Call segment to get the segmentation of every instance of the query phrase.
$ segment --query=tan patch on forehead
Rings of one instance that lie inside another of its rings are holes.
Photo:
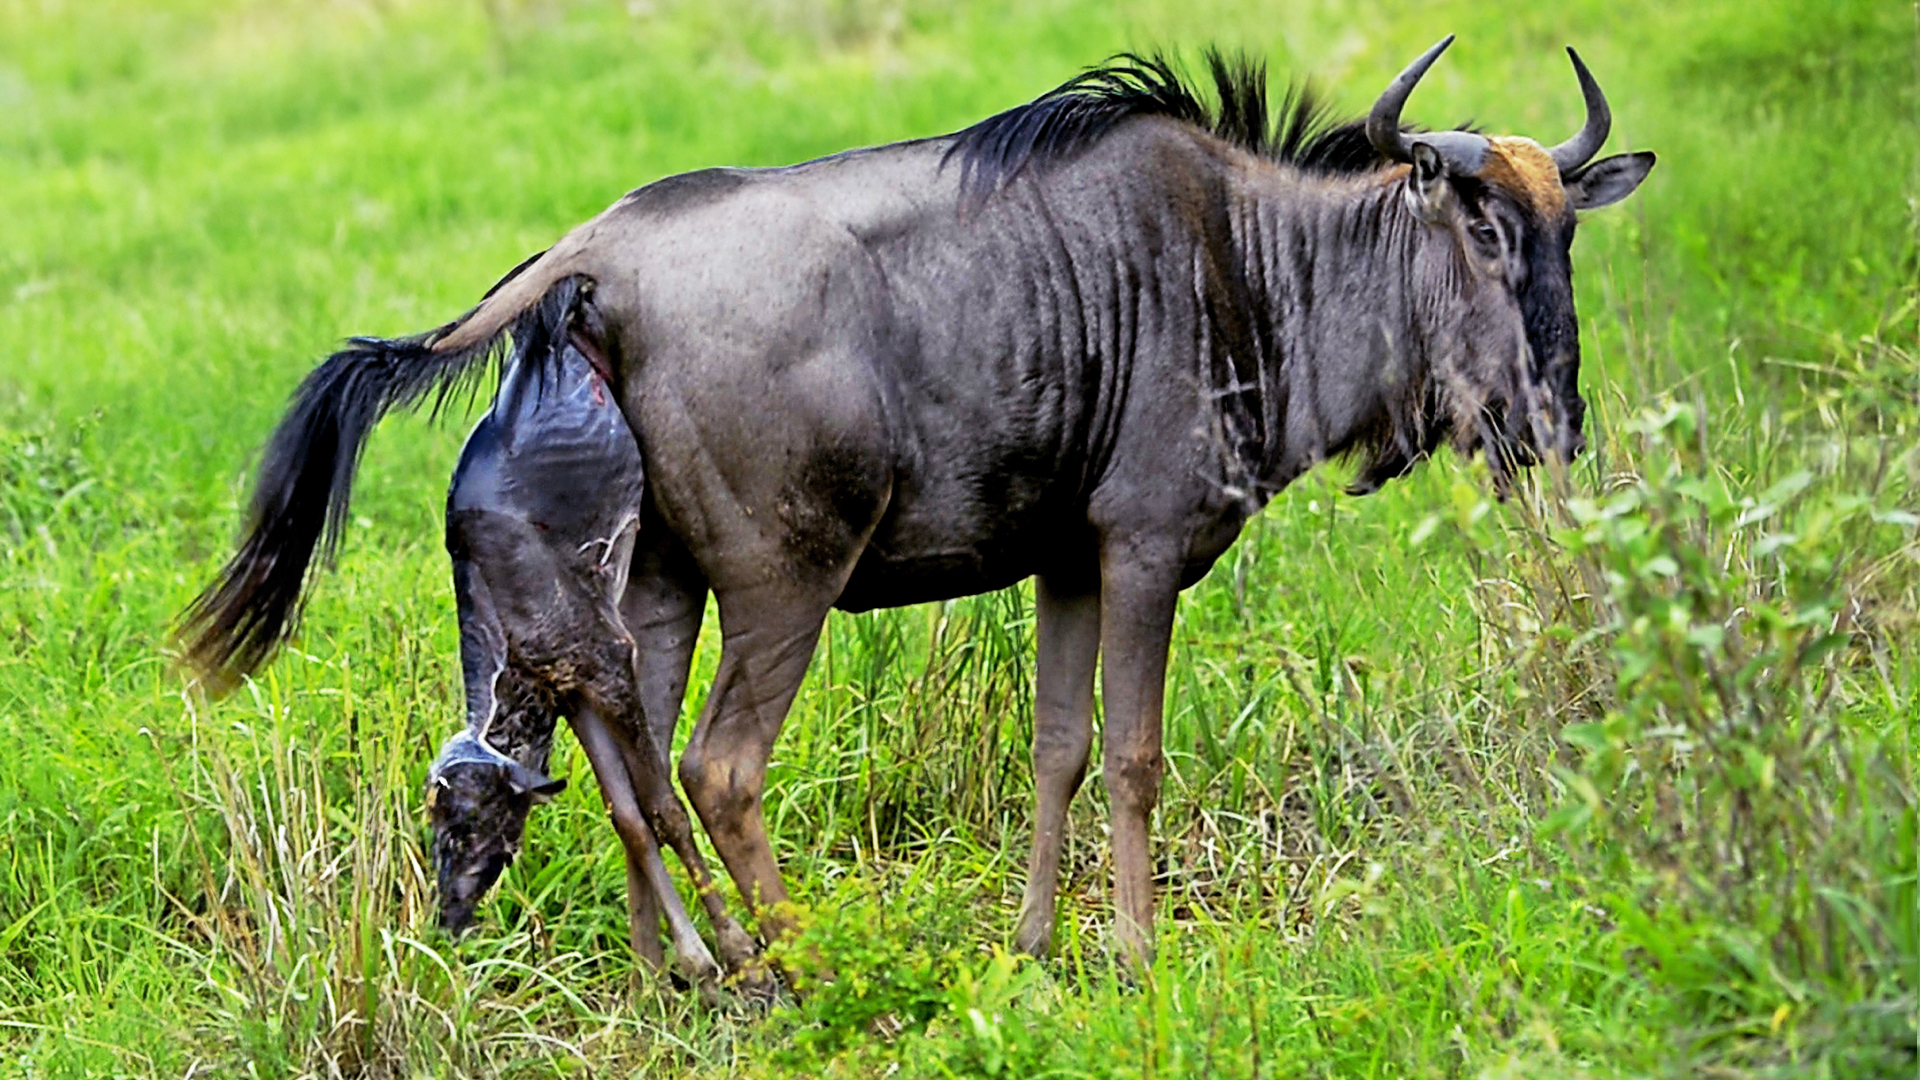
[[[1543,218],[1557,217],[1566,207],[1565,190],[1556,165],[1548,152],[1532,139],[1518,136],[1497,136],[1489,139],[1491,152],[1479,175],[1483,181],[1501,186],[1517,197],[1529,202]]]

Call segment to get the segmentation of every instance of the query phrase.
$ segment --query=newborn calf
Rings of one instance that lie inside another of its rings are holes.
[[[450,738],[430,770],[428,797],[442,926],[455,934],[469,926],[476,903],[516,856],[530,809],[566,786],[544,775],[555,721],[564,713],[591,762],[627,855],[630,929],[635,952],[655,967],[662,962],[659,919],[664,911],[682,972],[705,989],[720,973],[675,891],[634,795],[626,755],[666,751],[677,710],[677,692],[647,745],[635,747],[632,733],[649,731],[636,684],[635,643],[620,614],[641,513],[645,481],[639,449],[600,369],[572,342],[528,342],[506,371],[492,409],[470,434],[453,478],[447,504],[446,543],[452,561],[468,719],[467,728]],[[715,924],[724,956],[751,955],[751,942],[722,909]]]

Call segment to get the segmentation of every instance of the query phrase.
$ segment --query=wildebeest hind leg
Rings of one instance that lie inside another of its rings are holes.
[[[629,853],[625,859],[627,887],[630,944],[636,956],[647,969],[657,972],[664,968],[665,958],[661,934],[663,907],[655,887],[649,879],[647,863],[636,859]],[[657,842],[652,842],[650,829],[647,836],[650,842],[646,854],[652,862],[660,860]]]
[[[631,916],[637,925],[639,906],[632,899],[636,883],[645,887],[658,899],[665,912],[678,964],[684,975],[711,998],[722,971],[700,937],[667,872],[658,847],[642,813],[622,750],[620,738],[589,704],[579,702],[569,711],[571,728],[589,760],[626,853]],[[653,937],[657,951],[657,921],[644,926],[632,925],[637,951],[642,934]]]
[[[757,963],[758,951],[751,937],[727,909],[719,888],[693,844],[690,826],[682,810],[679,819],[686,824],[685,845],[693,854],[692,858],[683,855],[682,859],[715,932],[715,943],[727,972],[739,976],[741,989],[752,995],[766,995],[774,989],[764,969]],[[650,753],[649,748],[623,742],[620,748],[630,775],[638,775],[651,768],[666,776],[664,759],[652,766],[645,764],[639,755]],[[674,844],[677,854],[681,845]]]
[[[667,530],[643,519],[640,547],[636,548],[627,590],[621,601],[621,618],[635,640],[636,681],[655,748],[663,755],[655,767],[663,777],[671,774],[666,758],[684,698],[707,595],[706,584],[692,560]],[[752,979],[757,950],[746,931],[728,914],[717,888],[709,887],[700,899],[715,929],[720,958],[730,974],[744,974]]]
[[[1036,796],[1033,841],[1028,878],[1015,939],[1016,947],[1033,956],[1045,956],[1050,950],[1056,915],[1055,903],[1067,808],[1085,775],[1091,740],[1094,672],[1099,643],[1100,595],[1091,571],[1087,581],[1068,583],[1044,576],[1036,580],[1036,627],[1037,649],[1034,731],[1032,753]]]
[[[589,708],[581,709],[610,719],[602,726],[612,740],[620,773],[628,777],[632,797],[653,834],[679,858],[710,919],[723,955],[737,966],[754,954],[752,940],[727,911],[705,857],[695,843],[688,813],[672,787],[667,746],[650,725],[636,686],[639,653],[635,642],[622,629],[613,628],[618,637],[610,637],[591,653],[579,655],[587,670],[577,692]]]
[[[1123,961],[1135,968],[1149,967],[1153,958],[1153,906],[1149,820],[1158,799],[1163,766],[1162,723],[1166,661],[1184,558],[1184,546],[1132,537],[1108,540],[1103,544],[1100,624],[1104,712],[1103,777],[1110,801],[1115,903],[1115,938]]]
[[[680,758],[679,773],[682,784],[743,898],[758,921],[763,939],[773,943],[792,930],[792,917],[783,907],[788,898],[765,831],[762,802],[767,763],[776,736],[805,674],[837,585],[832,590],[794,596],[791,589],[770,588],[759,594],[720,594],[719,606],[723,629],[723,651],[702,716]]]

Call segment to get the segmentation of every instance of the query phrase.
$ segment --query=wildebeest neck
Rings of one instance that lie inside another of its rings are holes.
[[[1220,327],[1206,376],[1219,409],[1219,424],[1251,495],[1262,501],[1320,461],[1352,453],[1363,458],[1355,489],[1367,492],[1409,468],[1442,438],[1430,355],[1440,321],[1431,307],[1444,290],[1421,286],[1420,274],[1448,274],[1447,260],[1422,251],[1423,228],[1403,207],[1397,183],[1380,175],[1331,181],[1305,178],[1271,166],[1252,165],[1231,205],[1233,237],[1240,269],[1243,312],[1215,314]]]

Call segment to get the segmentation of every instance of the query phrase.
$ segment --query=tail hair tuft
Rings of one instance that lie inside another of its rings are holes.
[[[475,392],[489,372],[497,378],[509,334],[499,334],[462,349],[435,352],[434,344],[465,321],[467,315],[436,330],[400,339],[354,337],[304,379],[266,449],[240,546],[215,579],[183,612],[174,631],[185,659],[213,694],[228,691],[273,656],[296,631],[315,550],[331,565],[348,517],[352,481],[372,429],[391,408],[416,408],[429,400],[436,417],[452,398]],[[536,356],[552,352],[590,288],[586,278],[562,277],[514,320],[509,332],[517,353]]]

